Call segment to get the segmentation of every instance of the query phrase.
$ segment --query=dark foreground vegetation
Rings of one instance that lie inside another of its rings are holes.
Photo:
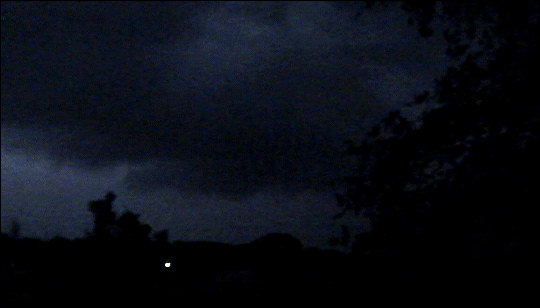
[[[69,240],[57,238],[47,242],[30,239],[13,240],[3,235],[2,240],[3,253],[2,262],[3,297],[13,304],[71,303],[92,302],[96,304],[109,303],[209,303],[220,301],[235,303],[247,303],[251,300],[270,301],[298,298],[313,299],[335,297],[343,291],[339,286],[343,277],[345,256],[335,251],[324,251],[316,249],[302,249],[299,242],[290,236],[274,234],[250,244],[233,246],[227,244],[204,242],[186,242],[164,243],[149,241],[134,243],[110,241],[105,243],[89,239]],[[170,267],[165,267],[165,263],[170,263]]]
[[[394,256],[345,254],[337,251],[302,247],[299,241],[286,234],[269,235],[249,244],[235,245],[206,242],[167,242],[147,241],[136,243],[87,239],[70,240],[59,238],[48,241],[32,239],[14,239],[2,234],[2,301],[11,307],[17,305],[70,304],[84,303],[96,305],[107,304],[189,304],[234,303],[238,304],[295,302],[300,303],[332,302],[336,304],[354,301],[379,304],[405,302],[447,303],[456,301],[522,299],[535,294],[534,284],[530,283],[535,278],[531,267],[535,262],[522,258],[433,258],[429,255],[417,256],[413,259]]]
[[[117,217],[113,204],[116,197],[111,191],[102,199],[89,202],[88,209],[94,214],[94,229],[86,237],[73,240],[58,237],[48,241],[27,238],[17,239],[18,228],[14,228],[12,235],[2,234],[2,280],[4,299],[8,304],[71,304],[81,302],[97,304],[112,304],[225,303],[249,303],[254,300],[277,303],[284,300],[317,300],[343,297],[345,290],[343,280],[352,268],[346,268],[347,256],[335,250],[305,249],[299,240],[288,234],[269,234],[247,244],[238,245],[210,242],[169,242],[167,230],[156,232],[151,236],[152,228],[139,221],[139,216],[128,211]]]
[[[442,255],[435,245],[428,245],[411,253],[379,249],[386,240],[377,238],[377,232],[359,235],[351,253],[304,247],[299,240],[288,234],[269,234],[247,244],[235,245],[212,242],[169,242],[166,230],[153,233],[151,227],[139,221],[139,216],[128,211],[118,217],[113,207],[115,196],[111,191],[104,199],[90,202],[88,208],[94,215],[94,230],[85,237],[73,240],[57,237],[49,241],[27,238],[18,238],[18,228],[13,228],[11,235],[2,234],[1,276],[3,289],[3,302],[12,305],[76,304],[81,303],[96,305],[128,305],[139,304],[164,306],[171,304],[223,304],[227,303],[250,305],[254,303],[277,304],[285,303],[312,304],[321,302],[344,303],[357,300],[382,304],[406,301],[451,301],[490,298],[519,299],[534,293],[532,286],[525,282],[527,277],[532,278],[530,254],[516,254],[485,256],[465,256],[460,252]]]

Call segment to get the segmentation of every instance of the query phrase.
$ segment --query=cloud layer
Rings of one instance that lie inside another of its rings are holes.
[[[405,27],[403,14],[397,7],[358,15],[362,7],[337,6],[330,3],[235,3],[175,4],[2,4],[2,125],[5,147],[23,147],[30,151],[44,152],[55,160],[76,162],[87,167],[100,167],[128,163],[134,167],[126,178],[131,187],[170,186],[187,191],[241,195],[274,186],[298,189],[322,187],[336,177],[345,169],[341,153],[344,140],[361,135],[364,128],[381,114],[428,81],[440,70],[440,51],[417,37],[414,29]],[[427,70],[428,74],[418,75],[418,69]]]
[[[24,236],[81,236],[92,224],[85,204],[112,189],[118,194],[117,211],[133,210],[156,229],[169,228],[172,239],[247,242],[269,232],[290,232],[308,245],[323,246],[331,236],[339,235],[339,227],[331,218],[340,210],[335,206],[333,181],[349,172],[351,164],[343,152],[346,139],[361,139],[365,130],[387,112],[427,88],[446,67],[442,40],[425,41],[406,23],[407,17],[396,2],[369,10],[354,2],[292,2],[44,3],[2,2],[1,59],[2,232],[6,232],[12,219],[21,221]],[[359,231],[367,227],[366,219],[354,219],[349,222]]]

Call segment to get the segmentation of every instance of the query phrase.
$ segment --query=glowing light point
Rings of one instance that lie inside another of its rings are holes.
[[[171,267],[171,263],[170,262],[166,262],[165,264],[164,262],[164,266],[167,268],[170,268]]]

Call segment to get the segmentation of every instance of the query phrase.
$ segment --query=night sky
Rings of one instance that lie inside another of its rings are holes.
[[[169,229],[171,240],[204,240],[243,244],[271,232],[291,233],[307,246],[325,247],[332,236],[340,235],[340,224],[349,221],[357,231],[369,228],[368,220],[357,216],[334,222],[331,218],[340,211],[333,196],[339,189],[333,182],[351,171],[352,160],[345,155],[346,139],[360,140],[366,130],[384,115],[433,85],[433,80],[444,73],[448,63],[440,33],[428,40],[420,37],[416,28],[407,25],[407,15],[397,3],[365,10],[362,4],[311,2],[130,3],[2,2],[1,23],[1,232],[7,232],[13,219],[20,223],[23,236],[49,238],[56,236],[79,237],[92,228],[92,216],[87,207],[88,201],[102,198],[110,189],[117,194],[116,211],[132,210],[156,230]]]

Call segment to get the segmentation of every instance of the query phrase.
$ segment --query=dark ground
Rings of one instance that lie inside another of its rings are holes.
[[[476,300],[520,300],[535,293],[533,286],[527,282],[532,274],[531,261],[503,259],[493,260],[418,258],[414,260],[397,257],[347,254],[333,250],[307,249],[292,237],[284,235],[244,245],[233,245],[205,242],[162,242],[127,243],[56,239],[47,242],[33,239],[13,239],[2,235],[2,269],[3,301],[9,306],[55,304],[114,304],[123,305],[142,304],[164,306],[183,303],[202,304],[223,303],[242,304],[280,304],[284,303],[313,304],[323,302],[336,304],[353,302],[362,303],[443,303]],[[171,262],[171,268],[164,267],[165,262]]]

